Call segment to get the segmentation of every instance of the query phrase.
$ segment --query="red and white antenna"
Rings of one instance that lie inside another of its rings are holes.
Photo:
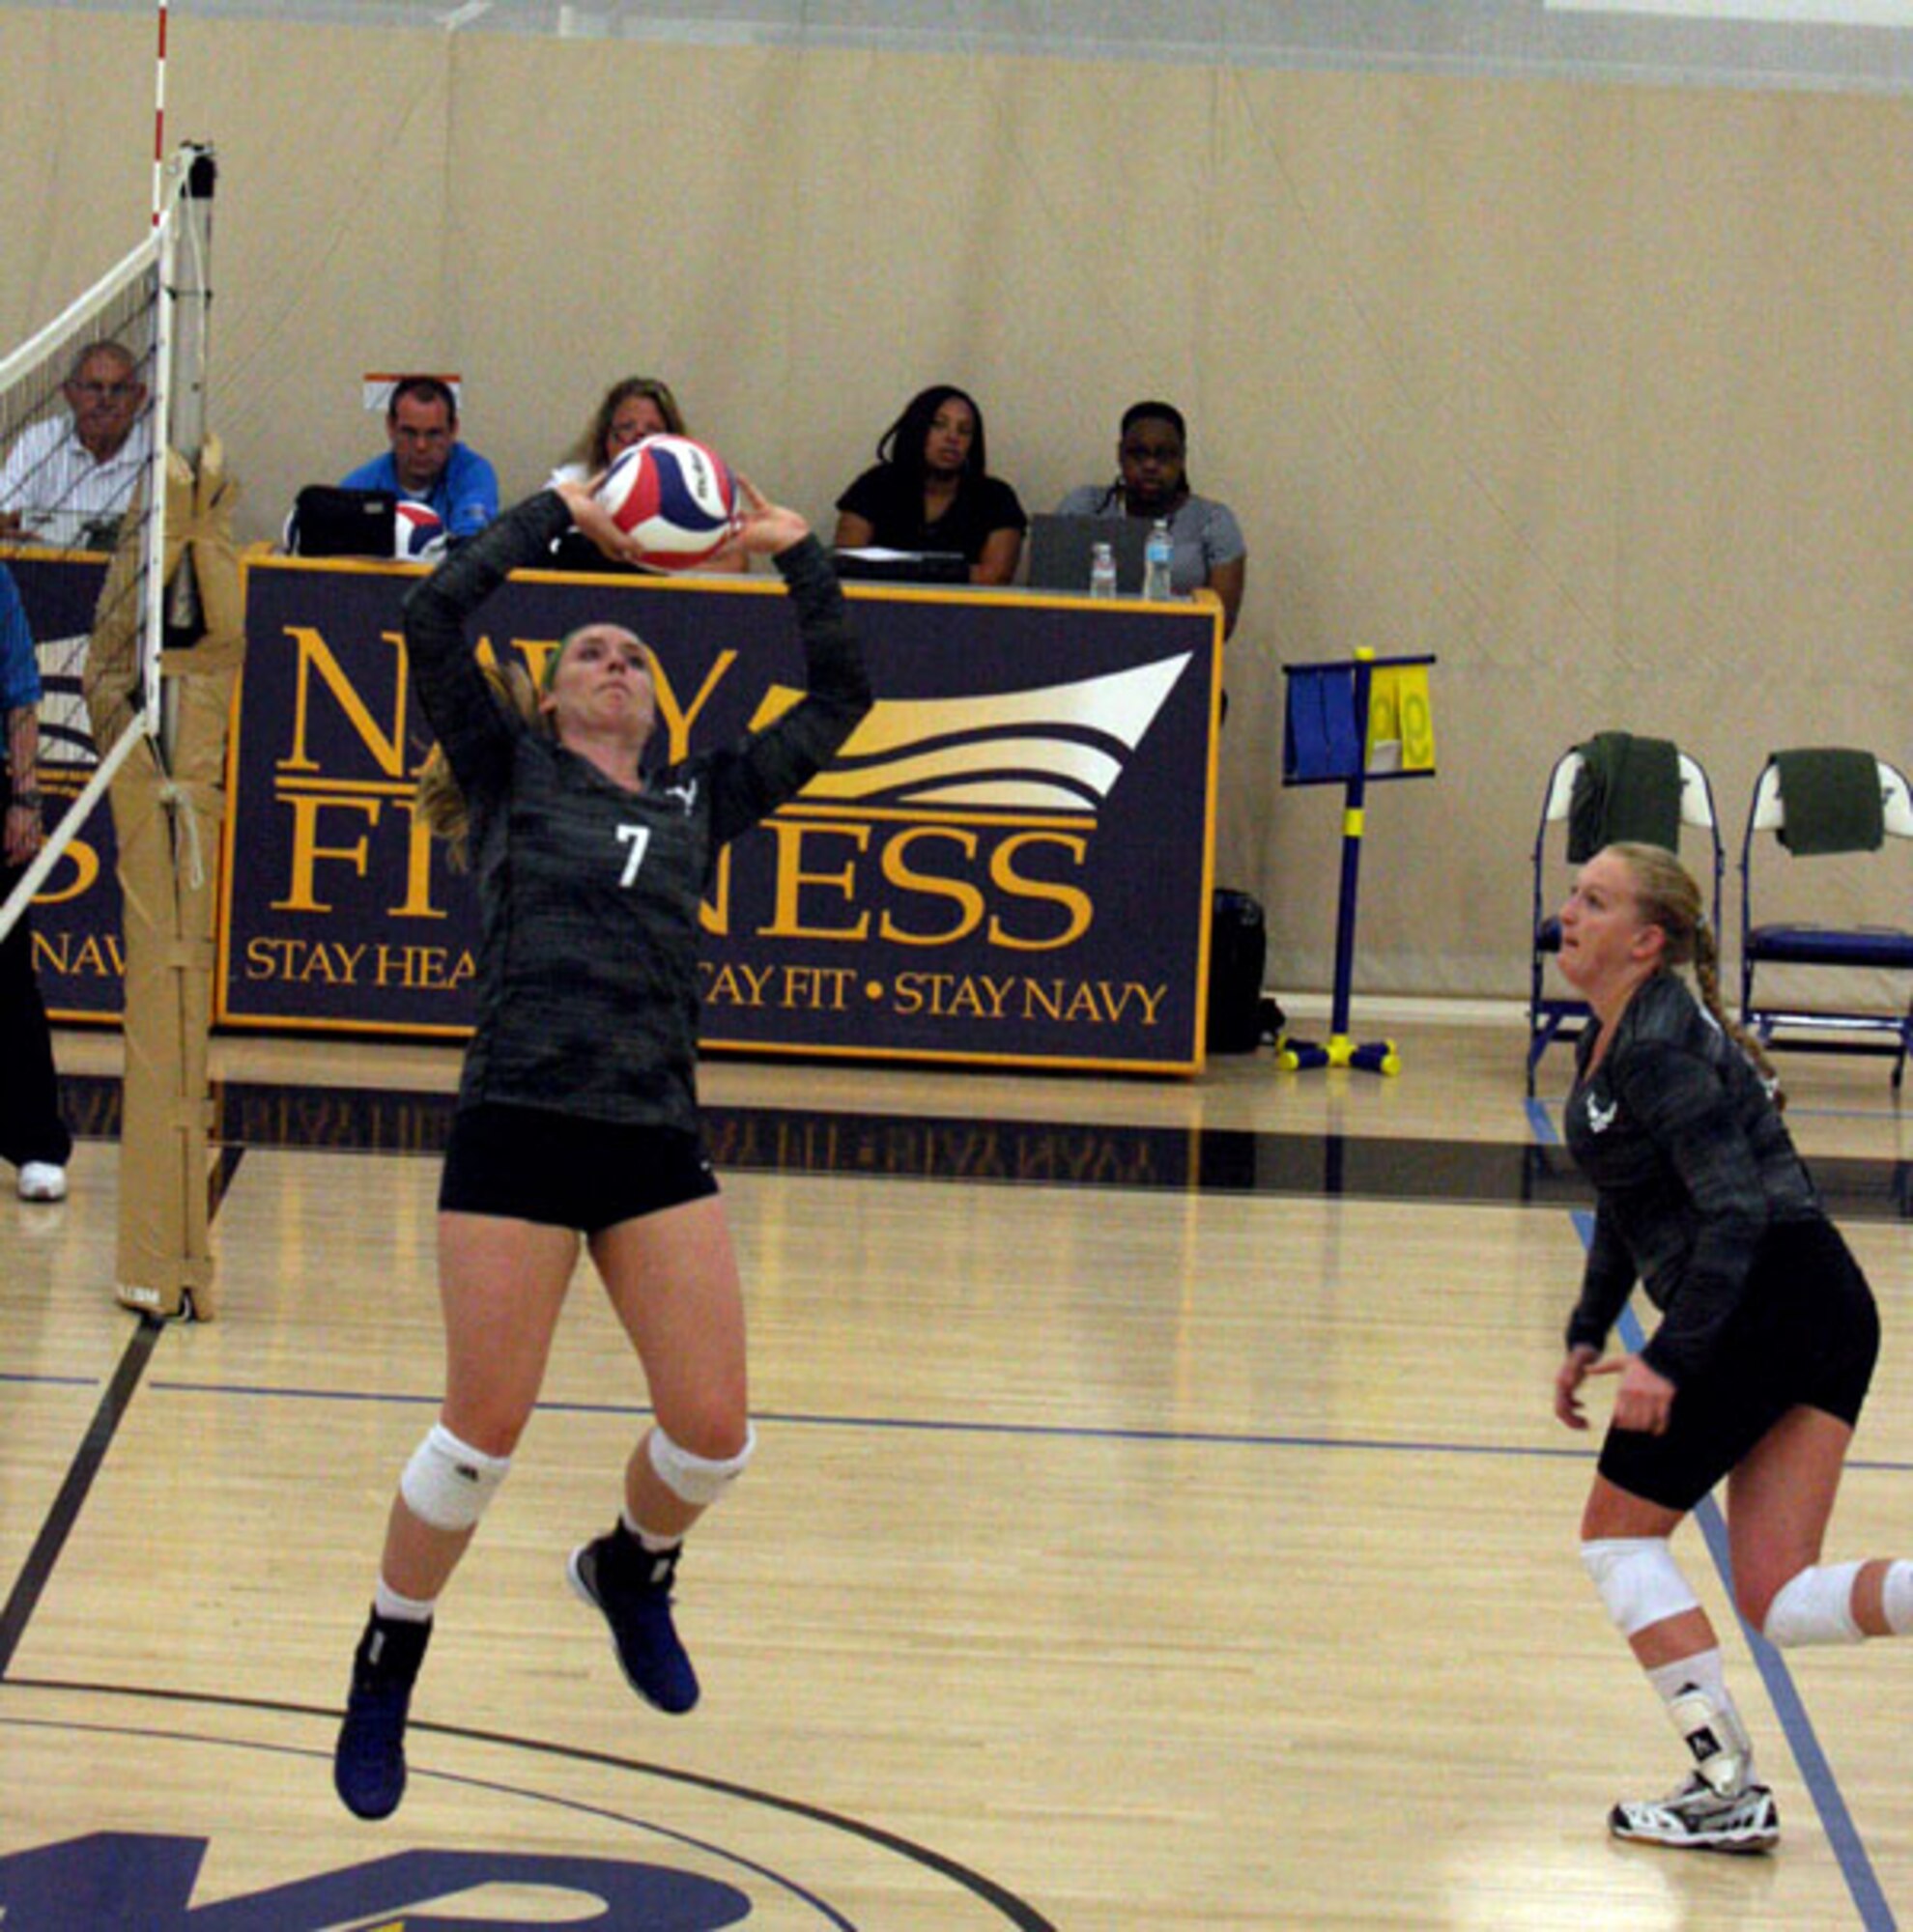
[[[168,0],[157,0],[157,17],[156,62],[155,136],[152,214],[153,225],[157,227],[161,219],[164,191],[164,120],[168,13]]]

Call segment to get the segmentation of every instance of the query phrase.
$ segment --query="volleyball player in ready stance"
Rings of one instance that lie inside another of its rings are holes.
[[[404,624],[410,664],[439,746],[419,782],[427,821],[467,849],[482,911],[474,1026],[440,1189],[439,1269],[448,1361],[443,1407],[404,1469],[391,1508],[372,1611],[357,1652],[334,1768],[339,1797],[360,1818],[389,1816],[405,1791],[404,1723],[438,1600],[500,1483],[536,1400],[582,1236],[642,1366],[655,1418],[628,1459],[619,1521],[570,1555],[570,1582],[607,1619],[624,1674],[641,1696],[671,1714],[695,1705],[700,1685],[671,1623],[671,1589],[683,1535],[750,1460],[742,1288],[695,1099],[699,908],[719,849],[797,792],[841,746],[871,702],[861,653],[828,557],[801,517],[741,482],[743,551],[772,556],[792,599],[807,663],[808,694],[789,713],[736,745],[646,776],[640,767],[657,717],[653,658],[637,637],[611,623],[586,624],[560,642],[536,692],[520,670],[500,698],[475,660],[464,627],[514,567],[540,565],[573,524],[621,561],[631,546],[581,481],[538,493],[489,526],[407,596]]]
[[[1679,1847],[1748,1853],[1774,1845],[1780,1832],[1773,1793],[1755,1778],[1753,1747],[1726,1685],[1717,1634],[1670,1553],[1669,1537],[1724,1476],[1733,1583],[1740,1614],[1777,1646],[1840,1643],[1913,1631],[1913,1562],[1821,1562],[1821,1544],[1878,1349],[1878,1321],[1869,1286],[1824,1211],[1781,1119],[1770,1065],[1721,1009],[1715,938],[1705,923],[1699,887],[1670,851],[1621,843],[1586,863],[1562,909],[1561,970],[1591,1005],[1566,1109],[1566,1142],[1598,1191],[1596,1227],[1555,1390],[1555,1412],[1568,1428],[1586,1429],[1580,1390],[1589,1374],[1617,1374],[1616,1401],[1582,1521],[1582,1556],[1607,1608],[1662,1697],[1694,1763],[1690,1776],[1668,1799],[1615,1804],[1609,1821],[1615,1836]],[[1663,1317],[1641,1353],[1601,1362],[1605,1341],[1638,1276]],[[1699,1001],[1674,970],[1694,967]]]

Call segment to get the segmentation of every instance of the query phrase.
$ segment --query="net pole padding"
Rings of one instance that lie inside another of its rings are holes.
[[[111,793],[120,858],[125,964],[125,1051],[115,1297],[145,1316],[212,1320],[217,1311],[208,1193],[212,1118],[208,1063],[216,903],[215,864],[224,815],[224,762],[233,692],[243,652],[243,585],[231,522],[238,496],[216,436],[207,435],[197,471],[176,452],[170,455],[164,514],[166,575],[194,560],[204,594],[207,630],[191,648],[165,652],[165,681],[180,685],[178,766],[168,775],[154,758],[124,769]],[[131,716],[139,679],[140,618],[132,600],[110,593],[139,568],[139,532],[129,518],[111,564],[87,659],[85,694],[97,739],[107,739]]]
[[[217,1313],[208,1189],[212,1125],[209,1059],[217,891],[207,854],[220,849],[225,805],[223,779],[231,699],[243,645],[243,593],[230,519],[239,495],[204,424],[212,211],[216,170],[210,147],[187,145],[181,149],[172,222],[175,244],[164,276],[160,321],[166,331],[165,391],[157,414],[169,444],[162,552],[156,570],[164,599],[161,637],[183,647],[148,656],[148,677],[166,672],[147,706],[160,718],[161,783],[148,863],[134,867],[142,875],[163,866],[159,955],[137,978],[158,1041],[170,1034],[170,1052],[155,1055],[149,1105],[140,1103],[146,1082],[122,1086],[131,1114],[152,1119],[158,1161],[151,1189],[134,1186],[121,1224],[116,1293],[128,1306],[187,1315],[209,1321]],[[142,1201],[155,1209],[145,1226],[138,1217]],[[128,1199],[124,1152],[121,1200]]]

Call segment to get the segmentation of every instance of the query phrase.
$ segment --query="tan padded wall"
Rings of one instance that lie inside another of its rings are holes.
[[[357,402],[360,374],[407,364],[463,373],[468,431],[515,496],[539,483],[610,379],[639,369],[671,379],[700,434],[828,528],[833,499],[911,391],[937,379],[972,387],[985,409],[992,464],[1035,509],[1112,470],[1117,413],[1138,394],[1167,394],[1191,419],[1193,480],[1236,508],[1250,539],[1249,592],[1231,657],[1219,876],[1269,902],[1279,988],[1325,988],[1330,979],[1340,795],[1280,787],[1281,663],[1432,650],[1441,777],[1370,794],[1356,989],[1519,997],[1526,991],[1529,852],[1545,772],[1559,750],[1602,727],[1673,736],[1710,768],[1734,846],[1756,773],[1770,746],[1848,742],[1913,758],[1907,619],[1913,597],[1913,432],[1903,319],[1913,311],[1913,108],[1896,98],[586,42],[178,20],[173,25],[168,132],[217,147],[212,417],[247,490],[241,536],[270,534],[300,481],[333,477],[383,444]],[[150,202],[151,23],[0,10],[0,155],[15,192],[0,265],[0,339],[16,341],[137,239]],[[1822,861],[1806,878],[1842,915],[1861,906],[1866,867]]]

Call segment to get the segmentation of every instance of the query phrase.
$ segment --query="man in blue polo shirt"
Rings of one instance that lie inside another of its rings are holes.
[[[385,412],[390,452],[357,468],[341,479],[343,488],[391,491],[402,499],[424,503],[437,515],[452,542],[470,538],[498,515],[499,488],[493,465],[457,439],[458,417],[456,399],[450,385],[435,376],[406,376],[395,384]]]

